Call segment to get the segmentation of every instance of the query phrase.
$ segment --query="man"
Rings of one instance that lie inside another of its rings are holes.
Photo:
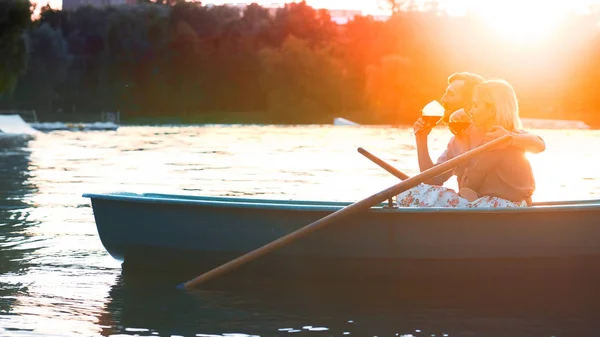
[[[450,115],[457,110],[462,109],[469,111],[473,96],[473,91],[475,87],[485,80],[479,75],[467,72],[459,72],[451,75],[448,79],[448,85],[446,91],[441,100],[441,103],[446,110],[442,119],[445,123],[449,122]],[[502,128],[495,128],[494,131],[485,135],[484,141],[489,141],[511,133],[513,137],[512,146],[519,147],[528,152],[539,153],[545,151],[545,142],[538,136],[525,132],[512,133]],[[421,116],[414,125],[415,134],[419,166],[422,172],[434,166],[428,150],[428,136],[432,128],[426,124]],[[447,148],[437,160],[437,164],[442,163],[474,147],[468,134],[453,136],[449,142]],[[431,185],[443,185],[453,174],[452,170],[425,182]]]

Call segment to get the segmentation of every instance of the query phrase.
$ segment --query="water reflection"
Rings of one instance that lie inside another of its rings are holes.
[[[26,197],[36,191],[37,187],[29,181],[30,175],[29,167],[30,163],[30,152],[28,148],[29,139],[20,138],[4,138],[0,144],[0,313],[4,314],[11,312],[12,307],[16,300],[16,294],[26,292],[26,285],[18,281],[18,277],[25,274],[30,265],[29,262],[30,254],[34,249],[29,244],[32,238],[28,231],[30,227],[36,225],[36,222],[29,219],[29,213],[31,206],[25,201]]]
[[[568,293],[552,287],[551,282],[526,289],[517,289],[512,285],[489,287],[471,287],[467,289],[449,289],[440,281],[439,286],[420,289],[408,289],[393,285],[356,288],[339,284],[272,284],[266,276],[263,282],[254,282],[227,280],[224,285],[187,292],[174,289],[174,277],[160,274],[130,274],[120,274],[110,291],[104,308],[98,320],[102,336],[125,335],[150,336],[270,336],[287,336],[291,334],[314,336],[506,336],[558,336],[563,335],[596,336],[600,327],[595,318],[595,313],[600,309],[598,291],[592,287]]]

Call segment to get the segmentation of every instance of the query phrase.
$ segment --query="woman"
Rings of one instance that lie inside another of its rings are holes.
[[[480,155],[470,162],[455,169],[459,186],[459,193],[445,187],[422,184],[402,193],[397,196],[397,201],[400,207],[522,207],[527,206],[535,189],[535,183],[531,166],[522,149],[509,145],[503,148],[497,148]],[[473,105],[470,111],[472,122],[470,134],[476,144],[480,145],[491,140],[486,135],[500,136],[514,132],[518,132],[521,128],[521,122],[518,113],[518,102],[513,88],[505,80],[487,80],[475,88],[473,99]]]

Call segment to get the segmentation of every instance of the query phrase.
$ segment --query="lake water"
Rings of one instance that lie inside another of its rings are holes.
[[[598,336],[597,308],[570,298],[561,303],[547,299],[526,299],[520,296],[461,295],[409,296],[393,289],[375,293],[279,289],[245,290],[243,282],[231,289],[182,292],[146,276],[127,278],[122,275],[120,265],[105,252],[98,237],[89,200],[81,197],[84,192],[130,191],[272,198],[356,201],[397,183],[396,179],[360,155],[356,150],[360,145],[411,176],[419,172],[411,130],[386,127],[279,126],[192,126],[188,127],[123,127],[115,132],[53,132],[40,135],[28,142],[3,142],[0,151],[0,336],[286,336],[290,335],[327,336]],[[547,141],[547,152],[530,156],[537,178],[537,189],[533,201],[600,198],[600,164],[597,153],[600,146],[600,132],[573,130],[532,130]],[[431,134],[431,154],[437,158],[451,135],[441,128]]]

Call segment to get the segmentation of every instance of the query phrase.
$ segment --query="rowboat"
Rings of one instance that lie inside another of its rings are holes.
[[[307,278],[362,282],[382,281],[386,282],[435,280],[456,281],[490,279],[536,279],[570,282],[575,278],[597,282],[600,278],[600,200],[539,202],[525,208],[484,209],[448,208],[396,208],[385,202],[342,219],[255,260],[233,272],[238,277],[268,276],[284,279]],[[109,254],[122,263],[123,269],[172,272],[183,271],[198,275],[294,231],[351,204],[347,202],[254,199],[250,198],[116,192],[99,194],[87,193],[82,196],[90,199],[100,240]]]

